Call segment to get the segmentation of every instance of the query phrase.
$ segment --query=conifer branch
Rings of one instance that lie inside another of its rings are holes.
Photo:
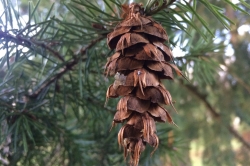
[[[218,119],[220,118],[220,114],[216,112],[216,111],[207,100],[206,97],[206,95],[200,93],[197,89],[197,88],[191,85],[184,84],[184,83],[180,81],[181,85],[182,85],[191,92],[199,99],[201,100],[211,114],[213,118]]]
[[[22,34],[15,35],[17,36],[12,35],[7,32],[2,32],[4,31],[0,30],[0,39],[3,38],[4,38],[6,42],[11,41],[18,45],[20,45],[24,47],[27,47],[32,50],[34,49],[34,47],[40,47],[47,50],[52,53],[52,55],[63,62],[64,62],[64,60],[62,56],[59,52],[50,47],[49,44],[46,43],[41,41],[36,40],[31,37],[32,38],[26,38],[21,35]],[[36,45],[34,46],[32,47],[32,45]],[[51,41],[50,43],[52,43]]]
[[[85,47],[84,47],[78,52],[73,55],[73,59],[65,63],[64,67],[60,68],[60,71],[52,77],[51,78],[47,80],[35,90],[32,94],[28,95],[30,97],[35,98],[45,89],[50,85],[55,82],[55,81],[59,79],[66,73],[74,67],[78,62],[82,56],[86,54],[87,50],[91,48],[97,43],[103,39],[106,38],[105,36],[101,36],[96,39],[92,41]]]
[[[228,125],[228,127],[227,127],[231,134],[235,136],[234,137],[238,139],[238,141],[240,141],[249,151],[250,149],[250,144],[236,131],[232,126]]]
[[[34,44],[43,48],[47,50],[53,54],[51,55],[53,55],[57,58],[61,60],[62,62],[66,62],[65,61],[62,55],[57,51],[50,47],[50,45],[52,45],[55,43],[51,42],[48,44],[47,44],[44,42],[37,41],[33,39],[31,39],[32,43],[34,43]]]
[[[154,10],[155,9],[151,10],[150,11],[150,12],[145,15],[151,16],[149,15],[153,15],[159,12],[164,9],[165,9],[171,5],[176,1],[178,0],[170,0],[170,2],[169,3],[165,2],[167,1],[165,0],[162,5]]]
[[[197,88],[191,85],[187,85],[180,81],[180,84],[183,86],[192,93],[200,100],[201,100],[206,107],[207,109],[211,114],[214,119],[218,121],[218,119],[219,121],[221,117],[221,113],[220,115],[211,104],[207,101],[206,96],[206,95],[201,94],[197,89]],[[244,139],[233,127],[228,124],[229,125],[225,125],[225,126],[234,137],[239,141],[247,148],[250,150],[250,144],[246,141]]]

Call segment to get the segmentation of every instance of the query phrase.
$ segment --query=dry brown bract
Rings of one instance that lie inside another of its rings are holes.
[[[182,75],[181,71],[172,63],[173,58],[172,53],[168,46],[163,43],[169,38],[162,26],[143,14],[144,11],[141,5],[134,3],[122,6],[124,11],[122,15],[124,20],[116,26],[115,30],[108,35],[107,42],[109,47],[116,50],[115,54],[108,59],[105,69],[107,75],[115,75],[115,82],[108,88],[106,96],[108,98],[112,98],[122,96],[117,105],[117,111],[114,117],[113,126],[117,123],[125,123],[118,133],[118,144],[124,148],[124,156],[130,155],[130,165],[137,166],[139,162],[140,155],[144,150],[147,143],[151,146],[155,147],[155,151],[159,144],[159,140],[156,134],[156,129],[155,122],[165,122],[174,123],[169,113],[161,104],[173,105],[171,96],[169,92],[161,83],[160,79],[173,79],[173,69],[178,75]]]

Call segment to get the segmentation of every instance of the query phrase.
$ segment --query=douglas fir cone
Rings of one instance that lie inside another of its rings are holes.
[[[115,75],[115,80],[113,84],[109,86],[106,96],[108,98],[115,98],[121,96],[121,98],[117,105],[117,111],[114,117],[113,124],[125,122],[118,134],[118,144],[123,147],[125,158],[129,153],[130,157],[130,165],[137,166],[139,162],[140,155],[144,150],[147,143],[151,146],[157,148],[159,144],[159,140],[156,134],[156,130],[155,121],[160,122],[166,122],[173,123],[173,121],[167,110],[161,105],[172,105],[172,99],[170,94],[161,83],[161,79],[173,79],[172,67],[178,75],[182,75],[179,69],[172,63],[173,59],[171,51],[164,43],[169,38],[161,25],[156,22],[151,18],[144,15],[144,10],[141,4],[133,3],[129,5],[123,5],[123,16],[124,20],[115,27],[114,31],[108,34],[107,44],[111,49],[115,49],[115,54],[110,57],[106,65],[106,74],[111,75]]]

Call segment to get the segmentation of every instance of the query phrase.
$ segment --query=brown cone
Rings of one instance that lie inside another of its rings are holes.
[[[140,155],[145,148],[147,143],[151,146],[158,148],[159,142],[156,132],[155,121],[160,122],[166,122],[173,123],[173,120],[167,110],[161,106],[161,104],[172,105],[172,99],[170,94],[161,83],[160,79],[173,79],[173,74],[172,69],[174,69],[178,75],[182,75],[181,71],[173,64],[171,62],[173,58],[171,51],[163,42],[169,39],[162,26],[143,14],[144,12],[142,6],[133,2],[130,6],[123,5],[124,12],[123,14],[124,20],[116,26],[115,30],[108,35],[107,43],[110,48],[116,50],[115,54],[108,59],[105,70],[107,75],[115,75],[115,81],[108,89],[106,98],[112,98],[122,96],[117,106],[117,111],[114,117],[113,124],[125,122],[125,124],[120,130],[118,134],[118,144],[123,147],[125,157],[130,153],[130,164],[133,166],[138,166]]]

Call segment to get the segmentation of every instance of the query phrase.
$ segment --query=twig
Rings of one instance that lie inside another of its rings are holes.
[[[192,93],[200,100],[201,100],[206,107],[209,112],[210,112],[212,116],[215,120],[219,121],[221,117],[221,113],[220,115],[217,111],[216,113],[215,107],[214,109],[211,104],[207,101],[206,96],[206,95],[200,93],[197,89],[197,88],[191,85],[187,85],[180,81],[180,84],[190,91]],[[250,150],[250,144],[246,141],[244,139],[233,127],[228,124],[229,125],[225,125],[225,126],[233,136],[241,142],[244,146]]]
[[[234,136],[235,137],[245,146],[250,150],[250,144],[245,140],[243,138],[232,126],[228,126],[228,129]]]
[[[32,46],[30,45],[35,45],[39,47],[41,47],[47,50],[52,53],[53,57],[54,55],[55,57],[63,62],[64,62],[64,60],[62,56],[63,55],[59,55],[61,54],[50,47],[50,46],[43,42],[38,41],[33,39],[29,39],[25,38],[21,35],[17,35],[17,36],[12,35],[7,32],[4,32],[0,30],[0,39],[5,37],[6,41],[11,41],[17,44],[18,45],[22,45],[22,46],[30,48]]]
[[[180,81],[181,85],[182,85],[191,92],[199,99],[201,100],[211,114],[213,118],[218,119],[220,118],[220,114],[216,112],[216,111],[206,99],[206,95],[202,94],[199,92],[198,92],[197,88],[191,85],[184,84],[184,83]]]
[[[63,62],[65,62],[63,57],[62,56],[58,51],[56,51],[48,45],[46,43],[37,41],[32,39],[31,40],[33,44],[34,42],[34,44],[43,48],[47,50],[52,53],[52,54]]]
[[[78,62],[82,56],[86,54],[86,51],[92,47],[97,43],[106,37],[107,36],[100,36],[100,37],[94,40],[88,45],[85,47],[84,47],[78,52],[73,55],[73,59],[70,61],[66,62],[65,66],[56,74],[48,80],[46,80],[43,84],[39,86],[40,87],[31,94],[27,96],[34,98],[35,98],[46,88],[53,83],[58,79],[62,77],[65,73],[72,69]]]
[[[176,0],[170,0],[170,2],[168,3],[166,3],[166,0],[165,0],[162,5],[163,6],[158,7],[156,10],[152,10],[145,14],[149,16],[152,15],[153,15],[166,8],[173,4],[175,1],[178,1]]]

